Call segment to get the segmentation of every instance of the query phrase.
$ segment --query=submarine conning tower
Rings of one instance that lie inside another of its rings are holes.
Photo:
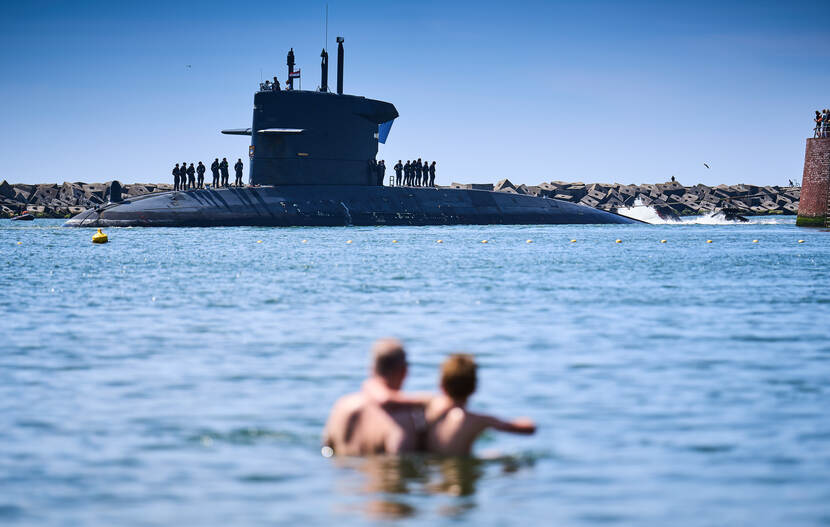
[[[379,140],[383,143],[392,121],[399,115],[393,104],[387,102],[327,91],[327,54],[324,55],[320,91],[291,90],[292,83],[286,83],[287,90],[275,91],[262,87],[254,96],[252,127],[248,130],[223,130],[223,134],[251,135],[249,181],[253,185],[376,185],[376,179],[368,169],[368,162],[376,158]],[[343,38],[338,37],[338,92],[342,91]]]
[[[796,223],[800,226],[830,227],[830,137],[807,138],[804,168]]]

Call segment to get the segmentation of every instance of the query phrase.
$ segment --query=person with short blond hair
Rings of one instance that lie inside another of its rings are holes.
[[[477,368],[473,356],[468,354],[453,354],[444,361],[441,368],[440,386],[443,394],[432,399],[426,407],[427,433],[426,447],[428,452],[441,455],[464,456],[471,454],[473,444],[482,432],[489,428],[517,434],[534,434],[536,427],[530,418],[520,418],[509,422],[491,416],[470,412],[466,407],[469,397],[475,392],[478,383]]]

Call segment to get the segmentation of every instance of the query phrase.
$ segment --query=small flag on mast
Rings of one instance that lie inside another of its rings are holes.
[[[289,72],[289,77],[292,78],[300,78],[301,76],[301,72],[299,69],[290,73]]]

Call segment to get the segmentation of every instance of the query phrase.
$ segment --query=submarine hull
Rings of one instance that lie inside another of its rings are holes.
[[[67,227],[100,227],[133,226],[160,227],[245,226],[336,226],[502,224],[620,224],[641,223],[636,220],[584,206],[553,199],[489,191],[461,189],[336,185],[317,186],[305,185],[274,186],[193,190],[145,195],[80,213],[66,222]]]

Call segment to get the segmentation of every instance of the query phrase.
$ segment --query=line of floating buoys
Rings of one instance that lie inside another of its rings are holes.
[[[108,241],[108,236],[99,228],[92,238],[92,242],[95,243],[101,244],[109,242]]]

